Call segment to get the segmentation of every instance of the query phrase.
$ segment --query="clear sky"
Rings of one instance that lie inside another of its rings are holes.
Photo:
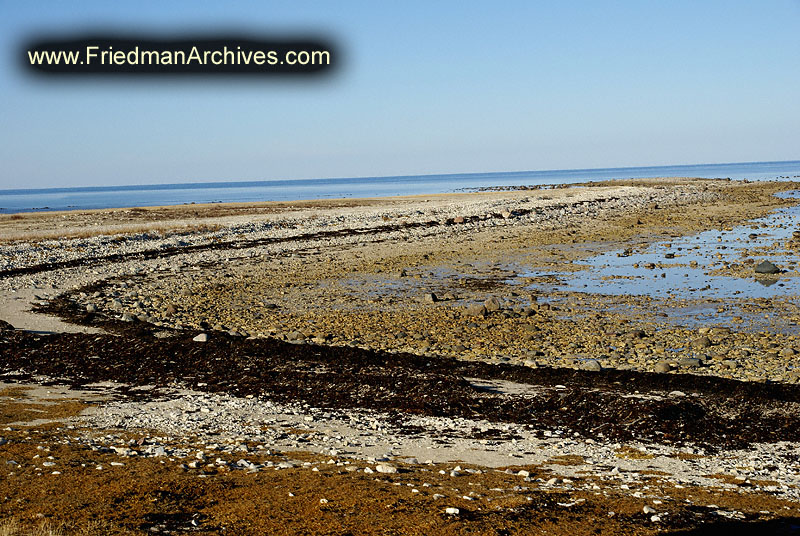
[[[615,1],[426,2],[326,1],[132,1],[30,2],[0,0],[0,188],[72,186],[555,169],[800,159],[800,0]],[[232,31],[255,33],[319,32],[337,42],[339,67],[333,76],[288,80],[193,79],[84,80],[32,77],[18,67],[19,46],[30,34],[68,34],[95,29],[169,33]]]

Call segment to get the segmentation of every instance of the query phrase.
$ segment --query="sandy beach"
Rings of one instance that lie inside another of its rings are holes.
[[[29,527],[46,521],[68,534],[529,534],[792,533],[800,523],[800,342],[798,336],[800,281],[800,214],[792,192],[798,183],[666,178],[530,189],[403,197],[246,204],[219,204],[0,215],[0,462],[0,515]],[[65,486],[74,492],[53,498]]]

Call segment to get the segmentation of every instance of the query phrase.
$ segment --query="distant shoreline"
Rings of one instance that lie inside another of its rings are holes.
[[[719,164],[529,171],[367,177],[194,183],[79,187],[71,188],[21,189],[0,190],[0,213],[46,212],[141,207],[248,202],[291,202],[307,200],[350,199],[438,194],[498,187],[543,186],[641,178],[672,177],[693,177],[761,180],[788,180],[800,178],[800,161],[778,161]]]

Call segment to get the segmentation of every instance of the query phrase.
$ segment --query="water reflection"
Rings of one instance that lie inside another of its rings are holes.
[[[776,210],[769,215],[728,231],[712,230],[693,235],[656,243],[639,251],[629,249],[607,252],[593,257],[583,262],[587,269],[571,274],[557,274],[551,271],[534,271],[520,274],[524,277],[559,276],[563,283],[558,290],[613,295],[635,295],[659,298],[711,299],[732,298],[765,298],[800,294],[800,275],[796,268],[800,260],[800,240],[795,232],[800,216],[800,205]],[[781,276],[755,275],[754,267],[763,260],[772,260],[782,269]],[[727,273],[748,274],[745,278],[721,274],[721,269]],[[798,197],[795,191],[791,197]],[[543,288],[537,284],[534,288]]]

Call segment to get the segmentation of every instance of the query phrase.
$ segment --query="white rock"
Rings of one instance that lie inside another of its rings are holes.
[[[453,507],[448,507],[445,509],[445,513],[449,515],[458,515],[460,512],[461,511],[457,508]]]
[[[397,468],[391,465],[385,464],[380,464],[375,467],[377,472],[382,473],[391,474],[396,473],[398,472]]]
[[[202,333],[200,334],[199,334],[193,338],[193,341],[198,342],[207,342],[208,340],[208,336],[206,333]]]

